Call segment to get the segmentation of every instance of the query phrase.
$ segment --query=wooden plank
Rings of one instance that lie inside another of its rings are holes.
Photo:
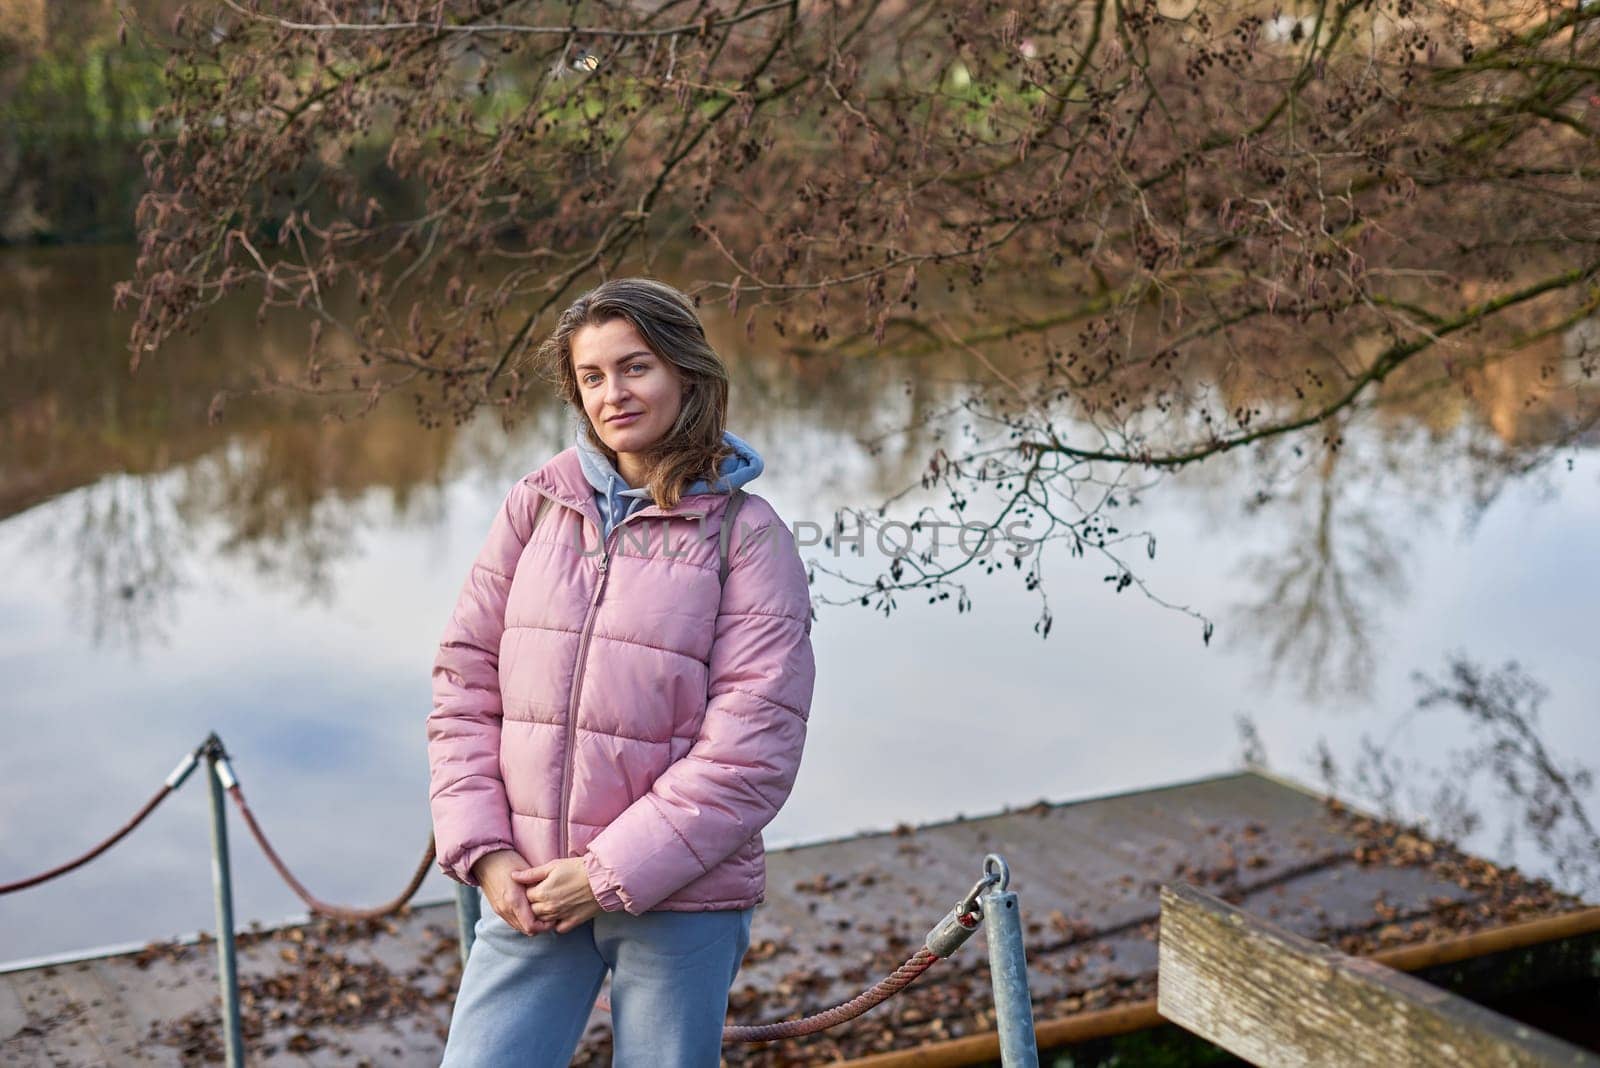
[[[1162,887],[1159,950],[1158,1008],[1161,1015],[1262,1068],[1320,1065],[1476,1068],[1561,1065],[1600,1068],[1600,1058],[1407,975],[1367,959],[1347,956],[1233,907],[1188,885]]]

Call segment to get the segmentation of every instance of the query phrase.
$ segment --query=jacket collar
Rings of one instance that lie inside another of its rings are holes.
[[[585,472],[578,445],[574,444],[563,450],[526,477],[528,481],[551,498],[578,510],[591,519],[599,529],[604,526],[595,498],[595,490]],[[732,489],[707,490],[705,480],[699,480],[689,487],[676,508],[666,512],[653,503],[648,503],[628,514],[673,515],[686,511],[704,512],[716,497],[727,495]],[[740,484],[760,473],[762,464],[758,455],[752,463],[742,464],[750,475],[737,479]],[[729,463],[725,460],[723,483],[727,483]],[[632,495],[648,494],[648,489],[641,488]],[[725,431],[726,438],[733,436]]]
[[[593,492],[583,474],[576,447],[571,446],[557,454],[526,477],[532,484],[555,500],[587,512],[593,510]]]

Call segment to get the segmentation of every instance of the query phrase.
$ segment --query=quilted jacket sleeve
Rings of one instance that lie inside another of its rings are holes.
[[[432,672],[433,708],[427,719],[431,811],[439,867],[448,877],[470,886],[478,885],[470,868],[483,854],[512,847],[510,812],[499,763],[502,706],[498,670],[499,649],[513,571],[528,538],[537,492],[524,481],[513,487],[493,521],[489,534],[466,578],[440,644]]]
[[[669,766],[647,791],[591,840],[583,859],[595,897],[604,910],[641,914],[730,855],[767,825],[789,796],[800,763],[814,684],[809,588],[793,535],[765,503],[751,530],[744,529],[752,500],[735,524],[738,531],[716,623],[711,653],[707,705],[698,737],[686,755]]]

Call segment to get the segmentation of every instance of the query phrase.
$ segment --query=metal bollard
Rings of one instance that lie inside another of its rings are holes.
[[[1024,942],[1017,895],[1008,890],[1009,869],[1002,857],[992,853],[985,856],[984,867],[986,876],[999,878],[979,898],[988,948],[996,1012],[996,1023],[1001,1045],[1001,1064],[1007,1068],[1037,1068],[1039,1062],[1026,966]]]
[[[213,733],[204,745],[211,806],[212,865],[217,919],[217,940],[227,1068],[240,1068],[244,1065],[238,990],[229,856],[224,791],[235,782],[220,739]]]
[[[465,967],[475,936],[475,926],[481,914],[481,901],[478,888],[472,887],[457,883],[455,891],[460,953],[463,967]]]

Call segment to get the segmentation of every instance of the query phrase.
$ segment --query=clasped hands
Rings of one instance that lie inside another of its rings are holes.
[[[531,867],[517,851],[508,849],[486,854],[473,865],[473,872],[495,912],[512,927],[530,936],[548,932],[565,933],[582,924],[602,910],[591,889],[581,858],[564,858]]]

